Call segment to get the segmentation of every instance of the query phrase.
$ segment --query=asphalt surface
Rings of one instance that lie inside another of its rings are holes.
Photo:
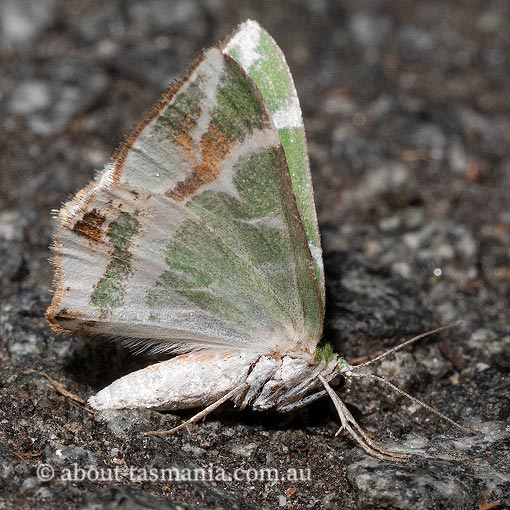
[[[0,452],[0,508],[141,509],[278,509],[450,509],[505,508],[510,502],[510,192],[510,8],[507,1],[286,1],[272,2],[182,1],[3,0],[0,4]],[[94,415],[56,390],[43,374],[60,383],[68,391],[86,398],[116,378],[154,360],[133,356],[122,346],[96,338],[64,337],[51,332],[42,314],[49,303],[52,275],[48,248],[55,225],[49,213],[87,183],[109,159],[113,150],[170,82],[180,76],[199,51],[229,34],[239,22],[249,17],[258,20],[277,40],[287,57],[301,100],[308,137],[316,201],[323,242],[328,293],[325,335],[347,359],[366,359],[403,340],[441,324],[463,323],[374,365],[372,373],[381,374],[474,431],[472,435],[455,429],[406,399],[373,384],[351,383],[342,394],[351,411],[371,436],[392,447],[416,452],[413,459],[401,465],[368,458],[348,437],[333,437],[339,425],[332,405],[325,399],[290,415],[238,411],[227,405],[190,431],[165,439],[143,438],[143,431],[174,426],[191,413],[111,412]],[[210,469],[214,480],[181,482],[143,479],[149,469]],[[221,473],[276,467],[282,477],[301,468],[304,480],[221,480]],[[52,465],[54,476],[45,475],[41,465]],[[76,467],[74,482],[64,475]],[[120,476],[107,479],[116,466]],[[89,471],[82,481],[78,467]]]

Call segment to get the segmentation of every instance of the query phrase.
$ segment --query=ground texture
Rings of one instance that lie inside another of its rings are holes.
[[[506,507],[510,499],[510,331],[508,315],[510,298],[510,12],[507,1],[333,1],[119,0],[3,0],[0,4],[0,358],[0,508],[155,509],[337,509],[469,509]],[[331,404],[325,400],[289,416],[236,411],[227,405],[193,430],[167,439],[143,439],[142,431],[175,425],[190,413],[120,412],[95,416],[54,389],[43,372],[77,395],[88,396],[119,376],[152,361],[133,357],[120,346],[94,339],[57,336],[50,331],[42,314],[50,300],[49,244],[55,224],[49,213],[85,184],[170,81],[178,77],[201,48],[215,43],[248,16],[258,20],[277,40],[287,56],[302,101],[325,257],[328,300],[326,335],[348,359],[374,355],[402,339],[440,324],[463,320],[463,324],[380,363],[373,369],[476,431],[472,436],[458,431],[396,395],[369,384],[351,384],[343,394],[352,411],[369,433],[395,447],[413,448],[419,455],[403,465],[368,458],[347,437],[333,437],[338,425]],[[60,474],[73,465],[83,468],[190,468],[233,469],[246,468],[310,469],[311,480],[169,482],[132,479],[65,481]],[[55,479],[46,482],[37,477],[37,467],[44,463],[55,467]]]

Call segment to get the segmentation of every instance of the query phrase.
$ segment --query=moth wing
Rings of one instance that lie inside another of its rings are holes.
[[[53,247],[56,270],[55,294],[46,316],[55,329],[117,336],[159,351],[228,346],[266,352],[314,351],[322,330],[323,313],[321,293],[291,183],[288,167],[276,128],[256,87],[235,61],[213,47],[188,72],[185,78],[167,93],[145,121],[137,127],[111,163],[93,181],[62,208]]]
[[[223,52],[229,55],[239,64],[254,83],[263,98],[278,132],[279,139],[285,153],[290,174],[292,187],[300,217],[308,240],[308,244],[313,258],[314,268],[321,293],[322,306],[324,306],[325,296],[324,274],[321,245],[316,213],[304,125],[299,100],[291,74],[283,53],[274,40],[256,21],[248,20],[241,25],[233,36],[224,43]]]

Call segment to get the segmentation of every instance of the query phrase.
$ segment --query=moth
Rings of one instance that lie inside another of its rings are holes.
[[[351,366],[327,344],[321,344],[325,301],[324,271],[302,115],[293,80],[281,50],[266,31],[249,19],[227,40],[202,54],[180,81],[172,86],[121,146],[110,163],[58,213],[60,222],[55,234],[53,246],[55,272],[54,295],[46,315],[54,331],[105,335],[121,339],[136,349],[178,355],[129,374],[113,382],[87,401],[94,410],[144,408],[171,410],[200,407],[204,409],[168,434],[200,419],[229,399],[238,407],[287,412],[302,407],[328,394],[335,404],[342,426],[370,455],[398,461],[406,457],[377,445],[364,433],[334,389],[336,381],[358,377],[375,377],[357,372],[363,365]]]

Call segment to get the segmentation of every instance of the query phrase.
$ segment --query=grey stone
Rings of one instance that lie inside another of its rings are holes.
[[[450,167],[457,173],[464,175],[469,164],[471,160],[466,151],[461,141],[455,139],[451,144],[448,150],[447,156]]]
[[[173,508],[180,502],[189,508],[244,509],[276,508],[284,498],[292,508],[476,508],[496,500],[509,501],[510,340],[508,322],[510,287],[509,204],[510,162],[507,47],[510,17],[507,4],[472,4],[468,9],[443,8],[430,17],[430,1],[416,0],[402,17],[402,2],[279,1],[271,2],[100,0],[6,0],[0,3],[0,177],[0,476],[3,508]],[[432,336],[371,367],[475,432],[467,435],[391,391],[355,380],[340,392],[356,419],[381,444],[415,453],[411,461],[397,465],[369,460],[351,438],[335,434],[340,421],[327,398],[289,414],[240,410],[227,403],[202,422],[165,439],[143,437],[147,430],[168,429],[189,417],[195,410],[172,413],[129,411],[94,415],[53,390],[45,378],[28,370],[43,371],[75,393],[88,397],[118,377],[153,362],[100,339],[72,336],[65,338],[50,331],[42,314],[51,299],[50,236],[56,225],[49,213],[87,183],[167,84],[181,75],[202,48],[217,42],[248,16],[259,21],[281,45],[293,74],[303,109],[326,266],[327,304],[323,338],[349,359],[366,359],[434,326],[462,319],[464,326]],[[241,467],[311,468],[312,481],[263,483],[178,483],[122,482],[37,483],[36,466],[56,458],[56,444],[64,446],[65,463],[152,468],[218,466],[229,470]]]
[[[460,119],[465,130],[469,133],[475,133],[481,136],[491,143],[502,142],[502,133],[491,119],[476,111],[470,108],[462,108],[460,112]]]
[[[13,50],[11,49],[22,48],[31,44],[35,41],[38,35],[54,21],[57,8],[57,4],[56,0],[39,0],[36,2],[29,0],[3,0],[0,4],[0,51]]]
[[[110,40],[110,43],[121,38],[125,35],[126,29],[125,17],[120,2],[114,1],[109,2],[97,2],[91,5],[86,9],[83,10],[74,22],[77,31],[80,37],[90,43],[100,44]]]
[[[428,30],[421,29],[415,26],[406,25],[400,28],[398,35],[404,47],[412,49],[414,53],[420,55],[430,52],[435,46],[435,42]]]
[[[452,369],[452,365],[446,361],[438,348],[434,346],[431,346],[427,348],[420,350],[419,354],[416,355],[417,361],[426,367],[428,373],[437,378],[442,378]]]
[[[182,450],[185,451],[192,453],[195,457],[199,457],[203,456],[206,452],[206,450],[189,443],[187,443],[182,445]]]
[[[390,357],[384,359],[377,365],[377,375],[391,381],[404,390],[408,390],[410,386],[415,379],[417,370],[415,358],[408,352],[398,352]]]
[[[51,488],[45,487],[40,487],[37,491],[35,495],[37,499],[41,499],[44,500],[53,497],[54,493],[54,492]]]
[[[369,175],[367,185],[368,189],[376,193],[382,193],[399,188],[407,183],[411,177],[407,168],[403,165],[399,163],[395,163],[381,167]]]
[[[374,169],[370,172],[355,186],[350,190],[344,194],[344,200],[346,204],[355,204],[370,208],[370,204],[379,197],[387,197],[406,203],[415,193],[415,179],[406,166],[399,162],[386,162],[386,163]]]
[[[122,488],[102,489],[96,493],[89,493],[85,496],[85,500],[80,507],[80,510],[196,510],[200,509],[207,510],[207,508],[202,506],[194,506],[172,501],[167,498],[161,498],[155,497],[149,493],[142,491],[138,491]]]
[[[41,80],[27,80],[29,81],[22,82],[13,92],[10,98],[9,105],[11,112],[19,114],[28,115],[49,107],[51,102],[51,92],[49,83]]]
[[[437,264],[451,261],[458,260],[466,264],[473,264],[477,253],[478,245],[471,232],[463,225],[457,225],[450,222],[431,222],[416,232],[406,234],[403,239],[409,247],[414,251],[419,259],[432,261]]]
[[[481,328],[473,332],[470,338],[470,342],[475,344],[484,343],[488,341],[493,340],[498,337],[495,332],[485,328]]]
[[[370,143],[364,138],[352,132],[352,128],[347,128],[345,131],[338,127],[334,132],[332,152],[335,159],[341,157],[346,159],[354,171],[358,172],[362,169],[367,156],[369,154],[373,151],[372,143]],[[342,108],[346,108],[349,106],[344,103]],[[352,108],[356,108],[353,104]]]
[[[53,466],[70,466],[75,463],[84,468],[91,466],[99,466],[104,464],[103,461],[96,456],[91,452],[81,447],[74,445],[65,445],[51,439],[46,446],[45,453],[47,463]]]
[[[258,447],[258,443],[250,443],[246,444],[232,444],[229,449],[235,454],[246,458],[250,458],[257,449]]]
[[[8,242],[19,242],[24,240],[24,230],[28,223],[28,220],[25,214],[18,210],[6,210],[1,212],[0,213],[0,238]]]
[[[440,159],[443,157],[447,141],[442,129],[437,125],[429,123],[418,126],[418,127],[413,134],[412,139],[416,147],[422,149],[430,150],[432,156],[436,159]]]
[[[65,74],[61,76],[61,81],[53,81],[53,99],[51,107],[45,111],[33,116],[29,119],[28,124],[32,131],[38,134],[49,134],[63,128],[71,122],[78,114],[85,111],[105,89],[107,85],[107,80],[102,74],[91,71],[77,63],[69,62],[70,69],[65,69]],[[73,77],[68,81],[67,76]]]
[[[504,29],[505,26],[508,25],[508,20],[506,16],[500,11],[499,13],[497,9],[491,10],[489,9],[480,14],[477,20],[476,28],[482,32],[489,33],[496,33]]]
[[[17,341],[9,342],[9,352],[13,360],[20,361],[24,358],[37,354],[41,353],[40,338],[36,334],[30,333],[23,335],[18,332],[17,337]]]
[[[166,31],[179,29],[183,31],[192,33],[196,36],[200,37],[206,29],[205,17],[205,13],[199,2],[187,0],[177,0],[170,3],[165,0],[148,0],[144,1],[136,0],[131,0],[128,5],[128,10],[132,20],[136,23],[146,25],[148,29],[164,30]]]
[[[391,31],[392,26],[390,21],[388,18],[381,16],[376,16],[368,12],[360,12],[354,14],[351,18],[349,24],[350,33],[356,42],[364,46],[377,46],[382,44]]]
[[[148,426],[147,411],[133,409],[135,410],[107,410],[96,412],[96,418],[100,423],[105,423],[110,431],[117,436],[121,438],[127,439],[140,432],[141,428]]]
[[[338,497],[336,493],[337,492],[330,492],[323,497],[321,502],[322,506],[325,510],[330,510],[337,508],[336,502]]]
[[[377,461],[369,460],[364,460],[350,465],[348,469],[348,476],[357,494],[357,504],[363,509],[392,508],[402,510],[428,510],[433,507],[443,509],[462,510],[473,507],[476,501],[476,488],[471,484],[463,482],[456,477],[445,475],[444,469],[438,469],[440,464],[428,467],[383,465]]]

